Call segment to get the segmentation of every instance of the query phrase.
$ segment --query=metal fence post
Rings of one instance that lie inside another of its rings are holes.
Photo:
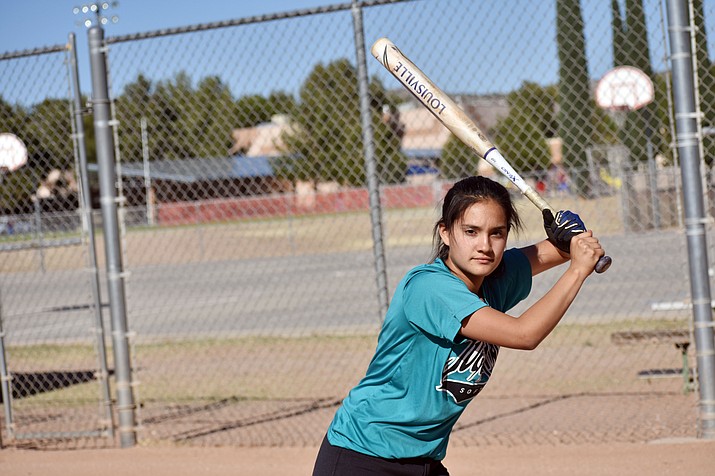
[[[356,0],[352,1],[353,26],[354,32],[357,63],[357,72],[360,102],[360,111],[362,126],[362,134],[372,228],[374,263],[377,283],[378,301],[380,308],[380,320],[384,317],[388,309],[389,301],[382,223],[382,213],[380,199],[380,187],[375,158],[375,148],[370,107],[370,102],[362,15],[362,11]]]
[[[131,367],[127,332],[126,303],[123,266],[121,252],[117,202],[114,142],[110,121],[111,120],[104,38],[104,30],[99,26],[94,26],[88,30],[92,85],[92,105],[93,109],[100,191],[100,199],[102,212],[107,273],[107,281],[112,329],[120,445],[124,447],[134,446],[136,442],[135,409],[132,387]]]
[[[71,68],[70,66],[73,94],[73,106],[75,134],[75,140],[79,161],[78,174],[80,182],[80,191],[82,220],[88,236],[88,263],[91,274],[91,288],[95,319],[95,339],[100,368],[99,376],[103,400],[105,424],[110,437],[114,437],[114,427],[113,422],[105,337],[105,330],[102,315],[99,273],[97,262],[96,242],[87,167],[87,159],[83,118],[83,111],[77,59],[76,37],[74,33],[69,33],[69,41],[71,49],[70,56]]]
[[[0,292],[0,395],[2,396],[6,429],[7,433],[10,438],[14,438],[14,427],[12,411],[12,394],[10,382],[11,382],[11,377],[8,371],[6,359],[4,340],[4,335],[2,309],[2,296]],[[0,429],[0,448],[2,448],[2,432]]]
[[[709,282],[705,215],[702,182],[700,171],[699,138],[698,134],[690,38],[691,31],[685,0],[668,0],[667,4],[675,110],[676,142],[680,162],[684,199],[685,229],[687,239],[697,363],[699,384],[701,437],[715,440],[715,354],[713,334],[712,302]]]

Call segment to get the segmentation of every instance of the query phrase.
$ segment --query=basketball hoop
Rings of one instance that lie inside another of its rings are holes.
[[[654,87],[650,78],[642,70],[629,66],[620,66],[611,70],[603,76],[596,86],[595,97],[597,105],[603,109],[615,111],[634,111],[644,107],[652,102],[654,98]]]
[[[23,142],[16,136],[10,133],[0,133],[0,168],[5,174],[16,170],[23,166],[27,161],[28,156],[27,149]]]

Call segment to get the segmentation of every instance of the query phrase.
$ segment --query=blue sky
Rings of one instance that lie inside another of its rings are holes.
[[[113,36],[173,27],[265,14],[276,13],[336,4],[349,3],[349,0],[127,0],[119,0],[118,6],[109,10],[119,16],[119,23],[108,26],[107,35]],[[67,0],[0,0],[0,52],[14,51],[64,43],[70,30],[80,36],[86,29],[77,23],[85,17],[73,14],[73,7],[82,5],[81,1]],[[585,17],[601,3],[610,9],[609,0],[581,0]],[[715,13],[715,0],[704,0],[706,14],[711,13],[708,22],[712,26]],[[553,0],[519,0],[505,3],[521,4],[520,10],[528,9],[531,2],[555,1]],[[654,0],[645,0],[646,5]],[[491,4],[485,0],[485,5]]]
[[[119,0],[118,6],[109,10],[120,17],[118,23],[107,26],[107,36],[113,36],[202,23],[330,5],[338,3],[345,3],[349,0],[163,0]],[[70,31],[76,32],[78,39],[85,37],[85,26],[75,24],[86,16],[73,14],[73,7],[82,5],[82,1],[62,0],[0,0],[0,52],[14,51],[64,43]]]
[[[449,92],[504,92],[517,88],[523,82],[538,78],[543,83],[557,82],[557,64],[553,59],[548,63],[540,58],[555,58],[556,49],[553,28],[555,13],[554,0],[472,0],[485,6],[473,9],[474,17],[464,18],[454,15],[449,18],[434,18],[444,30],[452,30],[439,36],[433,34],[440,26],[429,23],[414,25],[418,17],[402,13],[401,6],[383,9],[393,16],[384,19],[366,12],[366,43],[381,36],[388,36],[432,76],[434,81]],[[177,27],[350,2],[345,0],[122,0],[110,12],[119,16],[119,22],[106,27],[107,37]],[[87,16],[73,15],[73,8],[82,4],[71,0],[0,0],[0,53],[66,43],[69,31],[76,33],[82,84],[86,90],[89,84],[86,70],[86,29],[81,23]],[[590,73],[595,80],[601,77],[610,67],[610,0],[582,0],[583,15],[586,20],[586,40]],[[715,0],[704,0],[708,25],[711,57],[715,55]],[[255,88],[263,81],[253,77],[253,85],[235,85],[237,94],[261,94],[267,92]],[[440,2],[450,5],[446,0],[417,2],[413,10],[437,12]],[[662,44],[661,25],[650,24],[649,28],[654,44]],[[283,79],[297,82],[287,87],[296,88],[303,77],[302,65],[295,65],[293,78]],[[656,13],[665,0],[644,0],[647,11]],[[650,52],[657,71],[662,64],[663,50]],[[320,59],[307,56],[295,59],[311,65]],[[298,48],[300,34],[294,43],[287,46]],[[375,65],[371,65],[371,74],[380,69]],[[391,79],[384,79],[386,85],[394,84]],[[349,47],[343,49],[352,58]],[[435,57],[435,51],[446,53]],[[504,25],[513,27],[504,31]],[[467,60],[456,64],[466,56]],[[386,78],[386,72],[379,72]]]
[[[117,5],[109,9],[107,16],[118,15],[119,21],[105,25],[105,37],[111,37],[177,27],[249,17],[345,3],[350,0],[156,0],[120,0]],[[83,6],[82,0],[0,0],[0,53],[13,52],[66,44],[70,32],[75,33],[80,67],[80,81],[85,92],[89,92],[90,84],[87,55],[87,28],[81,23],[88,18],[95,19],[93,15],[73,14],[73,8]],[[2,87],[4,81],[0,81],[0,96],[7,100],[15,101],[14,92]],[[93,3],[86,0],[85,5]]]

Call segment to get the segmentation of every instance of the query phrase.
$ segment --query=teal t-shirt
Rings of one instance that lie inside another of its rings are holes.
[[[439,460],[444,459],[451,429],[469,402],[479,393],[489,380],[499,349],[497,345],[466,339],[459,335],[463,319],[486,306],[505,312],[528,295],[531,289],[531,269],[527,257],[518,249],[510,249],[503,254],[504,272],[498,277],[491,275],[485,278],[482,288],[484,301],[469,290],[464,282],[454,275],[439,258],[432,263],[418,266],[409,271],[398,285],[385,318],[379,337],[376,351],[365,376],[343,401],[328,430],[327,438],[332,445],[351,449],[361,453],[390,459],[418,457],[427,457]]]

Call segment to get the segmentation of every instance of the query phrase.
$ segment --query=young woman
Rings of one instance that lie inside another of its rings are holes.
[[[445,196],[441,216],[434,229],[435,246],[433,262],[412,268],[397,286],[379,336],[376,351],[365,376],[346,398],[334,417],[318,454],[313,475],[324,476],[381,474],[386,475],[448,475],[441,461],[445,455],[451,429],[467,405],[488,382],[500,347],[534,349],[557,325],[604,251],[576,214],[561,211],[555,219],[549,212],[544,218],[548,239],[524,248],[505,250],[510,230],[520,228],[520,221],[507,190],[498,183],[483,177],[470,177],[456,183]],[[552,289],[517,318],[504,313],[529,295],[533,276],[570,259],[570,264]]]

